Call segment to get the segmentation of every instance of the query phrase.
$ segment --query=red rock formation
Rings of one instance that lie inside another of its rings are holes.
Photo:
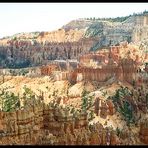
[[[101,101],[100,113],[100,117],[105,119],[107,116],[108,112],[108,108],[106,104],[106,102]]]
[[[79,70],[74,70],[76,71],[70,72],[70,77],[69,78],[72,83],[76,83],[77,77],[78,72],[77,71]]]
[[[111,133],[111,143],[109,144],[114,145],[119,145],[120,143],[119,139],[113,130]]]
[[[99,135],[97,134],[99,133],[93,132],[90,137],[91,137],[90,140],[90,145],[100,145],[101,143],[101,139]]]
[[[109,115],[113,115],[115,112],[115,110],[113,102],[111,100],[107,100],[107,102],[106,102],[108,106],[109,114]]]
[[[90,48],[93,44],[93,41],[90,41],[86,39],[78,41],[70,42],[47,42],[47,41],[43,44],[39,42],[35,41],[25,40],[20,40],[16,39],[18,40],[8,40],[6,46],[1,47],[4,48],[4,54],[8,56],[7,52],[8,53],[9,51],[9,56],[13,55],[13,58],[15,58],[15,60],[23,59],[30,60],[32,65],[46,64],[50,61],[49,60],[61,59],[65,60],[66,59],[77,59],[79,55],[80,55],[83,53],[88,53]],[[3,49],[0,48],[0,53]]]
[[[99,114],[100,106],[100,99],[98,98],[96,98],[94,105],[95,105],[95,109],[94,111],[98,117]]]
[[[130,83],[134,82],[132,81],[135,80],[136,80],[137,69],[137,65],[135,63],[132,59],[124,59],[122,60],[123,74],[124,80]]]
[[[79,73],[82,73],[84,80],[97,81],[102,82],[106,81],[110,78],[114,76],[116,76],[117,79],[121,81],[126,81],[130,83],[132,83],[134,79],[136,82],[137,72],[137,66],[138,68],[137,62],[140,63],[140,60],[137,55],[137,59],[135,61],[130,57],[123,59],[119,58],[119,50],[123,47],[117,46],[113,47],[111,47],[111,50],[107,53],[108,55],[108,59],[105,58],[106,54],[106,52],[102,52],[102,51],[95,53],[97,54],[92,53],[84,55],[80,57],[80,65],[78,69]],[[93,66],[87,66],[90,64],[90,60],[93,60],[97,62],[103,62],[104,64],[106,63],[106,65],[100,65],[103,67],[99,68],[93,68]],[[109,62],[107,64],[106,60],[107,61]],[[104,53],[105,55],[105,56],[103,55]]]
[[[140,124],[140,131],[139,135],[140,133],[139,137],[140,135],[140,139],[144,144],[148,144],[148,125],[147,127],[148,123],[147,121],[145,122]]]
[[[57,66],[58,65],[51,64],[47,66],[42,66],[41,69],[41,75],[50,75],[52,72],[53,71],[57,69],[58,69]]]
[[[124,80],[123,75],[123,70],[121,66],[118,68],[117,69],[116,73],[117,71],[116,75],[118,80],[123,81]]]
[[[15,112],[0,112],[0,121],[1,133],[6,133],[5,135],[1,136],[1,140],[0,143],[3,144],[14,144],[12,143],[19,144],[52,144],[51,142],[51,138],[55,138],[57,140],[57,144],[84,144],[82,145],[89,144],[102,144],[106,145],[106,135],[107,131],[101,127],[101,128],[104,132],[100,134],[101,133],[95,132],[90,132],[88,129],[88,125],[87,114],[80,114],[78,117],[74,118],[70,115],[67,114],[68,112],[58,108],[53,108],[40,102],[37,103],[39,104],[34,105],[33,108],[28,106],[29,107],[25,110],[19,110]],[[113,136],[112,137],[113,140],[111,140],[113,144],[116,143]],[[54,139],[53,144],[56,144]],[[62,141],[60,138],[62,135]],[[11,137],[11,140],[8,139]],[[50,134],[51,136],[48,135]]]

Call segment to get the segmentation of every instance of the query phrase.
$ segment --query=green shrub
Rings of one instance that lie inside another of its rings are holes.
[[[10,112],[15,110],[19,108],[20,107],[20,103],[19,96],[17,96],[13,93],[12,92],[2,91],[1,95],[0,93],[0,97],[2,104],[2,110],[6,112]]]

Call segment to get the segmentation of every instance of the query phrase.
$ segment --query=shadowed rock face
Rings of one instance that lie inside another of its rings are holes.
[[[55,43],[50,42],[48,43],[46,42],[43,46],[42,43],[37,42],[32,43],[31,41],[9,41],[7,44],[7,46],[4,46],[0,48],[1,58],[3,62],[2,61],[1,66],[6,67],[12,67],[13,69],[13,65],[19,68],[19,65],[23,67],[41,65],[49,63],[52,60],[60,60],[73,59],[77,59],[79,55],[89,52],[89,50],[93,43],[93,41],[86,39],[87,40],[82,40],[78,42],[65,42]]]

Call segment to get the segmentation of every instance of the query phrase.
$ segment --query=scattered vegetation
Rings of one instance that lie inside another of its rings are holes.
[[[126,87],[122,87],[122,86],[117,90],[116,91],[116,92],[114,96],[110,97],[112,99],[115,106],[118,112],[121,113],[121,114],[129,126],[130,123],[134,123],[134,111],[132,105],[132,104],[125,98],[130,96],[132,95],[128,88]]]
[[[85,90],[85,88],[82,93],[82,103],[81,108],[85,113],[89,107],[90,108],[93,104],[93,96],[90,96],[89,94],[90,92]]]
[[[132,107],[130,103],[126,101],[122,104],[124,105],[120,107],[118,111],[124,116],[124,118],[129,126],[130,123],[134,123],[134,119]]]
[[[29,67],[31,63],[30,60],[14,61],[11,61],[11,62],[7,60],[6,59],[5,66],[5,67],[10,68],[19,69],[17,68],[22,68]]]
[[[31,89],[26,87],[25,85],[23,88],[24,90],[23,96],[24,95],[26,99],[32,99],[33,98],[35,94],[34,93]]]
[[[131,94],[127,87],[125,87],[125,88],[121,86],[120,88],[116,90],[116,94],[112,97],[113,102],[116,103],[116,102],[119,103],[119,101],[120,101],[126,96]]]
[[[6,59],[6,55],[2,53],[0,53],[0,61],[5,60]]]
[[[146,11],[138,13],[134,13],[131,15],[126,16],[122,17],[110,18],[96,18],[94,17],[86,18],[86,20],[90,20],[94,21],[101,20],[113,22],[123,22],[127,19],[132,16],[143,16],[148,15],[148,11],[144,10]]]
[[[89,116],[88,114],[88,119],[89,121],[94,119],[95,117],[95,115],[93,111],[90,111]]]
[[[102,95],[105,97],[107,95],[107,91],[104,92],[103,90]]]
[[[24,69],[17,70],[13,69],[9,69],[11,70],[9,72],[12,74],[10,75],[16,76],[17,75],[21,75],[25,76],[29,71],[30,70]]]
[[[30,71],[26,69],[22,69],[19,71],[19,75],[22,75],[24,76]]]
[[[120,137],[122,131],[120,131],[122,130],[117,127],[116,130],[117,136]]]
[[[87,30],[85,34],[85,37],[93,37],[101,34],[102,36],[103,30],[103,24],[101,23],[97,24],[99,23],[95,23],[91,25],[90,26]]]
[[[94,18],[96,17],[92,18],[85,18],[88,20],[96,21],[100,20],[114,22],[122,22],[126,20],[127,19],[133,15],[129,15],[129,16],[122,17],[110,18]]]
[[[16,35],[13,39],[14,41],[18,39],[17,38]]]
[[[1,108],[2,111],[9,112],[16,110],[20,108],[20,104],[19,95],[15,95],[14,93],[2,90],[1,95],[0,93]]]
[[[82,106],[81,104],[82,110],[86,112],[88,104],[88,96],[89,92],[84,89],[82,93]]]

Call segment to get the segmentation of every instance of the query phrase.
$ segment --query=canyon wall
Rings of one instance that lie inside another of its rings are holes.
[[[141,65],[141,58],[138,58],[141,56],[136,56],[137,58],[135,59],[134,60],[135,56],[130,56],[124,57],[122,54],[122,58],[120,53],[122,48],[123,50],[127,48],[130,50],[129,46],[128,48],[127,45],[128,44],[124,44],[125,47],[119,46],[114,46],[110,48],[111,49],[107,51],[101,50],[95,54],[93,53],[83,55],[85,56],[80,56],[80,61],[79,66],[75,71],[75,73],[82,73],[82,76],[84,80],[96,81],[100,82],[104,82],[108,80],[113,77],[114,77],[118,80],[122,81],[126,81],[130,83],[134,82],[132,81],[137,81],[138,71],[137,72],[140,63]],[[93,59],[93,63],[92,61]]]
[[[103,126],[99,123],[96,124],[93,129],[89,129],[87,117],[87,114],[83,114],[83,113],[78,114],[73,117],[73,114],[70,114],[68,110],[60,107],[56,108],[49,105],[46,105],[41,102],[36,103],[29,107],[25,109],[12,112],[0,112],[0,128],[1,126],[0,137],[1,137],[0,144],[5,145],[5,144],[9,145],[14,144],[26,144],[24,145],[31,144],[35,144],[39,145],[41,144],[68,145],[66,144],[73,145],[86,145],[90,144],[113,145],[119,144],[119,140],[116,134],[113,130],[110,130],[103,128]],[[109,131],[110,135],[107,135]],[[104,138],[108,136],[108,139]]]
[[[141,41],[145,39],[147,39],[148,35],[148,16],[139,16],[138,18],[137,16],[136,23],[138,25],[135,26],[133,32],[132,36],[132,40],[133,42],[137,42]]]
[[[4,66],[2,67],[8,66],[13,68],[13,64],[17,66],[18,65],[19,67],[19,64],[23,66],[22,67],[32,66],[43,65],[48,63],[52,60],[59,60],[74,59],[78,59],[79,55],[84,54],[89,52],[89,50],[93,43],[93,41],[89,40],[81,40],[83,41],[75,42],[62,42],[58,43],[54,42],[46,43],[46,45],[42,45],[39,43],[33,43],[30,41],[9,41],[7,45],[8,46],[4,46],[0,47],[0,51],[2,60],[2,62],[0,66]]]
[[[43,65],[48,63],[52,60],[69,59],[79,59],[79,55],[80,56],[91,51],[95,51],[99,49],[104,47],[108,47],[111,45],[115,45],[120,43],[124,41],[133,42],[136,44],[148,38],[147,31],[148,22],[147,24],[148,16],[133,16],[127,17],[126,21],[120,22],[113,22],[109,20],[100,20],[102,19],[97,20],[79,19],[71,22],[61,28],[57,31],[36,33],[30,34],[27,33],[15,35],[15,36],[3,39],[0,40],[0,59],[1,61],[0,66],[3,68],[9,67],[14,68],[14,67],[18,68],[23,67]]]

